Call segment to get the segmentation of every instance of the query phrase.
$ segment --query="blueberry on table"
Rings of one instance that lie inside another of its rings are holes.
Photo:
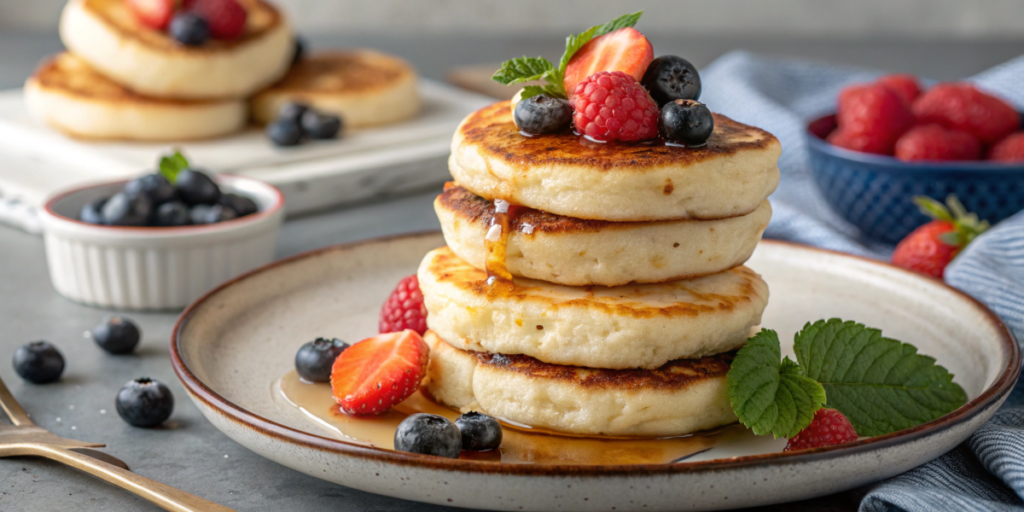
[[[265,133],[276,146],[283,147],[297,146],[301,143],[303,134],[298,122],[286,119],[279,119],[266,126]]]
[[[173,185],[161,174],[157,173],[153,173],[135,179],[128,182],[124,188],[124,192],[130,195],[146,195],[154,206],[161,205],[176,198],[176,193]]]
[[[449,420],[442,416],[423,413],[416,413],[403,420],[396,429],[394,439],[394,446],[396,450],[452,458],[458,458],[462,447],[462,437],[457,427]]]
[[[301,116],[301,128],[303,132],[311,138],[320,140],[333,139],[337,137],[342,127],[342,121],[340,117],[333,114],[318,112],[314,110],[309,110]]]
[[[91,331],[91,336],[98,346],[105,351],[112,354],[126,354],[132,352],[140,341],[141,333],[136,324],[129,319],[113,315],[104,318],[102,322],[93,327]]]
[[[65,367],[65,360],[60,351],[51,343],[44,341],[36,341],[20,347],[15,351],[12,359],[13,367],[17,374],[27,381],[37,384],[41,384],[53,382],[59,379]]]
[[[174,398],[169,388],[163,383],[153,379],[143,377],[128,382],[118,391],[115,402],[117,411],[123,420],[136,427],[152,427],[162,423],[169,418],[173,411],[174,405]]]
[[[207,173],[190,168],[180,171],[177,175],[175,184],[179,195],[183,202],[190,206],[202,204],[205,205],[212,205],[217,204],[221,196],[221,192],[218,186],[215,182]]]
[[[103,207],[110,198],[104,197],[89,202],[82,207],[78,219],[85,223],[102,225],[104,222],[102,212]]]
[[[572,120],[573,112],[567,100],[543,95],[538,95],[519,101],[514,110],[514,122],[519,129],[527,134],[536,135],[560,132],[568,129]]]
[[[303,379],[313,382],[329,382],[333,363],[342,352],[350,345],[337,338],[330,339],[324,338],[318,338],[313,341],[305,343],[296,354],[294,363],[297,372]]]
[[[181,43],[187,46],[202,46],[210,37],[210,29],[209,24],[206,19],[193,13],[183,12],[174,16],[170,24],[169,30],[172,37]]]
[[[220,204],[230,207],[237,213],[238,217],[242,217],[253,214],[258,212],[258,207],[254,201],[248,197],[231,193],[223,194],[220,200]]]
[[[642,85],[647,89],[651,96],[660,107],[672,101],[680,99],[699,99],[701,92],[701,79],[695,67],[688,61],[680,57],[670,55],[659,57],[651,62],[641,80]]]
[[[119,192],[110,198],[104,205],[101,212],[102,214],[103,224],[114,226],[144,226],[148,224],[153,209],[150,199],[144,195],[130,195],[124,192]]]
[[[503,434],[501,425],[494,417],[478,412],[472,411],[464,414],[455,420],[455,424],[461,434],[462,440],[462,449],[472,451],[483,451],[497,449],[502,442]]]
[[[239,216],[232,208],[218,204],[213,206],[205,205],[197,205],[191,208],[190,212],[190,216],[192,223],[198,225],[213,224],[235,219]]]
[[[302,103],[296,102],[288,102],[281,106],[278,112],[277,120],[287,120],[299,124],[303,115],[310,110],[308,106]]]
[[[666,104],[661,111],[658,122],[659,132],[662,138],[669,142],[691,147],[696,147],[704,145],[714,130],[714,120],[710,111],[706,105],[694,100],[676,100]]]
[[[190,210],[185,204],[179,201],[173,201],[162,204],[158,207],[154,215],[153,224],[160,227],[167,227],[182,226],[191,224]]]

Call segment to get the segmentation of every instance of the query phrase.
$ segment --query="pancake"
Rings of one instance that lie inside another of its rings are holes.
[[[653,370],[602,370],[547,364],[526,356],[468,352],[453,347],[429,330],[424,338],[431,350],[426,388],[437,401],[461,410],[475,410],[521,424],[574,434],[659,437],[684,435],[738,421],[728,399],[726,379],[734,353],[727,353],[699,359],[675,360]]]
[[[427,326],[457,348],[481,352],[528,355],[547,363],[611,369],[636,368],[656,368],[674,359],[705,356],[735,349],[744,344],[752,327],[758,325],[768,300],[768,288],[758,274],[743,266],[705,277],[659,284],[632,285],[617,287],[570,287],[527,279],[516,279],[514,290],[505,291],[487,284],[485,272],[471,266],[445,247],[427,253],[419,268],[418,277],[427,312]]]
[[[719,220],[682,220],[627,223],[579,219],[551,214],[523,207],[512,217],[506,252],[506,264],[512,275],[572,286],[596,285],[615,286],[631,283],[654,283],[699,277],[727,270],[742,264],[750,257],[771,217],[771,207],[766,199],[754,212],[747,215]],[[487,254],[484,239],[495,211],[493,203],[457,186],[450,186],[433,202],[446,240],[454,253],[471,265],[483,270]]]
[[[247,122],[247,104],[240,100],[194,101],[180,100],[162,100],[137,94],[101,75],[70,53],[61,53],[43,62],[26,83],[24,88],[26,105],[34,117],[71,136],[94,139],[109,139],[151,141],[188,140],[218,137],[240,130]]]
[[[782,150],[778,140],[767,132],[715,114],[715,129],[704,148],[688,148],[667,146],[659,142],[632,144],[591,142],[570,132],[529,137],[520,134],[514,125],[508,100],[478,110],[462,121],[453,138],[449,167],[453,177],[461,186],[487,199],[500,199],[546,212],[582,219],[617,221],[637,221],[728,218],[752,213],[775,189],[780,178],[776,162]]]
[[[417,74],[412,66],[400,58],[369,50],[319,52],[305,57],[293,67],[282,81],[256,95],[252,100],[253,117],[257,122],[265,124],[275,120],[282,105],[291,102],[301,102],[322,111],[341,115],[346,126],[354,128],[387,124],[414,117],[419,111],[421,103],[417,87]]]
[[[238,0],[248,12],[246,31],[240,38],[230,41],[211,40],[201,47],[186,47],[165,33],[142,26],[121,0],[70,0],[63,11],[60,24],[60,35],[67,49],[111,79],[140,94],[162,98],[196,99],[235,98],[246,96],[280,79],[288,69],[294,53],[294,35],[281,14],[272,6],[261,0]]]

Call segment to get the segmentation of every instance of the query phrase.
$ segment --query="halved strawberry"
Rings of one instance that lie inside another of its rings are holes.
[[[653,47],[643,34],[631,27],[626,27],[592,39],[579,49],[570,60],[566,67],[563,84],[567,93],[571,96],[577,84],[595,73],[602,71],[622,71],[632,76],[639,82],[654,57]]]
[[[126,5],[129,9],[136,17],[139,22],[147,27],[159,30],[164,30],[170,22],[173,16],[176,6],[175,0],[124,0]]]
[[[380,414],[406,399],[418,389],[425,372],[429,356],[429,348],[419,334],[411,330],[382,334],[352,345],[338,356],[332,367],[331,382],[333,396],[343,411],[349,414]]]

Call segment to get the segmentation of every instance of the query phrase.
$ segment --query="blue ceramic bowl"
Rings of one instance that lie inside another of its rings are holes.
[[[858,227],[865,236],[878,241],[897,243],[914,229],[929,220],[912,202],[913,196],[922,195],[931,197],[943,202],[949,194],[955,194],[971,212],[994,224],[1024,209],[1024,164],[1011,164],[982,161],[909,163],[887,156],[857,152],[834,146],[823,140],[835,127],[835,115],[815,120],[807,128],[807,142],[813,178],[828,203],[836,213]]]

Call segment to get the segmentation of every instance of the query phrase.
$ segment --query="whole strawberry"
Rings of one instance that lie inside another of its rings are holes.
[[[938,123],[948,128],[962,130],[973,134],[985,145],[991,145],[1020,128],[1021,123],[1019,114],[1014,108],[1004,101],[981,91],[971,84],[959,83],[943,83],[933,87],[921,95],[913,104],[913,112],[922,123]]]
[[[619,71],[595,73],[577,84],[571,98],[570,102],[575,111],[573,120],[577,131],[591,139],[598,141],[637,141],[655,138],[658,134],[658,119],[660,111],[657,105],[645,88],[632,75]]]
[[[895,157],[900,160],[909,161],[935,161],[976,160],[980,158],[982,151],[981,143],[975,136],[965,131],[948,129],[936,124],[928,124],[913,128],[898,139],[895,148]]]
[[[921,93],[921,88],[917,78],[912,75],[906,74],[890,74],[877,79],[877,83],[888,87],[898,94],[904,100],[906,104],[911,105]]]
[[[897,245],[891,260],[894,265],[931,277],[941,279],[948,264],[975,238],[989,228],[988,221],[979,221],[976,214],[968,213],[956,197],[951,195],[947,199],[948,207],[933,199],[921,196],[915,197],[914,201],[924,214],[936,219],[913,231]]]
[[[842,444],[857,440],[857,433],[848,419],[840,411],[833,409],[821,408],[816,412],[810,425],[789,440],[784,451],[791,451]]]
[[[382,306],[379,322],[379,333],[397,332],[410,329],[422,335],[427,331],[426,319],[427,313],[419,286],[417,276],[413,274],[402,279]]]
[[[879,154],[892,155],[896,142],[914,123],[914,117],[908,105],[893,89],[881,84],[868,84],[847,87],[840,93],[837,116],[838,128],[827,138],[831,144],[856,151]]]
[[[991,160],[1007,162],[1024,162],[1024,132],[1018,132],[1008,136],[993,146],[990,151],[988,157]]]

